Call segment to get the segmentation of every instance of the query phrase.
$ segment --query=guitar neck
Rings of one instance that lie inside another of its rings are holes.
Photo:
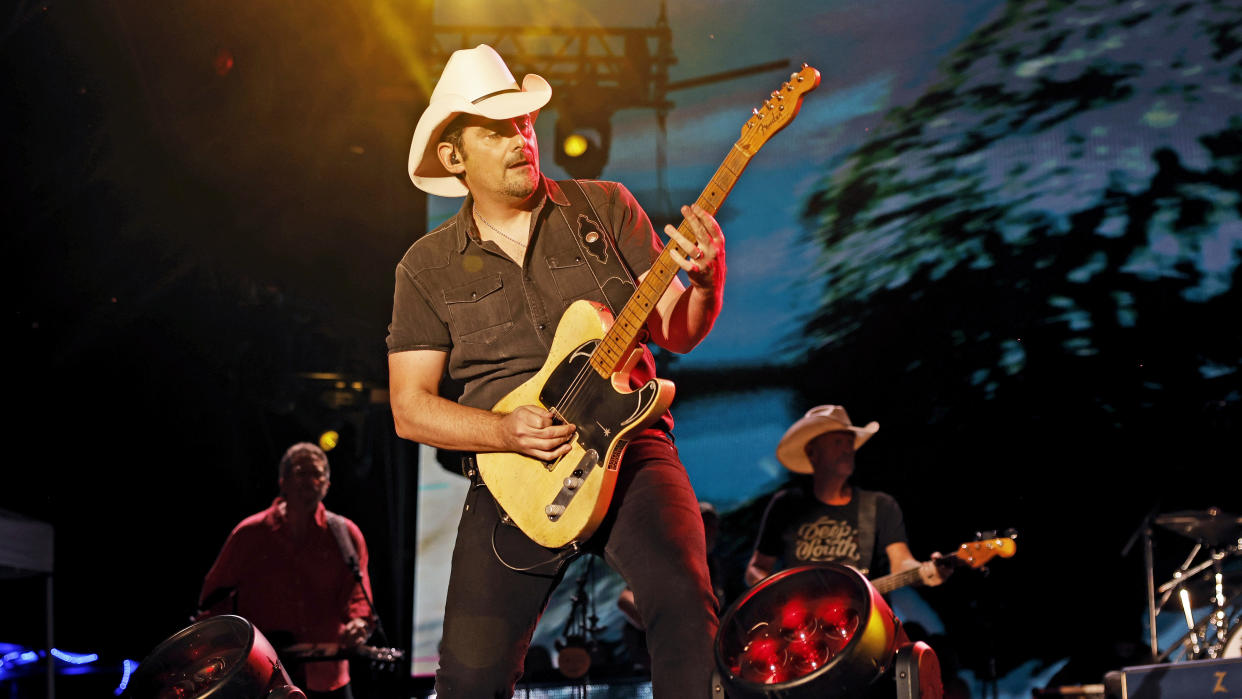
[[[972,542],[963,543],[953,555],[937,559],[939,565],[948,565],[980,568],[996,556],[1007,558],[1013,556],[1016,551],[1016,545],[1012,536],[988,539]],[[869,581],[882,594],[903,587],[922,582],[918,567],[914,567]]]
[[[674,241],[670,240],[592,355],[590,364],[602,377],[609,377],[621,368],[661,297],[671,284],[680,268],[670,252],[676,250],[686,257],[690,254]],[[696,201],[698,206],[712,215],[716,214],[752,157],[739,143],[735,143],[727,156]],[[698,241],[684,218],[677,230],[694,244]]]
[[[920,582],[919,572],[918,568],[912,568],[907,570],[887,575],[881,577],[870,581],[873,586],[882,594],[886,594],[894,590]]]

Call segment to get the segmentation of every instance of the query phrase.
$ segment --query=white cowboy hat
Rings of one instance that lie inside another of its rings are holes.
[[[805,450],[807,443],[814,438],[825,433],[835,431],[852,431],[855,435],[855,449],[859,448],[880,429],[878,422],[872,421],[864,427],[854,426],[844,408],[838,405],[821,405],[811,409],[788,429],[777,445],[776,454],[778,459],[786,468],[797,473],[810,473],[814,470]]]
[[[455,116],[462,113],[478,115],[491,119],[507,119],[535,112],[547,104],[551,96],[551,87],[545,79],[535,74],[526,74],[520,87],[499,54],[490,46],[482,43],[475,48],[458,50],[451,55],[431,96],[428,106],[421,116],[414,131],[408,163],[408,170],[413,183],[422,190],[431,194],[448,197],[465,196],[468,192],[465,186],[442,166],[436,154],[441,132]]]

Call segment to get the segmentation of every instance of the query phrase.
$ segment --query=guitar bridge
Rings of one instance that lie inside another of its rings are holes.
[[[549,521],[556,522],[561,517],[587,477],[591,469],[599,464],[599,453],[594,448],[585,452],[574,469],[571,476],[564,479],[561,489],[553,501],[543,509]]]

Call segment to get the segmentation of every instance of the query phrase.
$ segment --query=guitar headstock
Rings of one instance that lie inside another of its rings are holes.
[[[1016,543],[1014,537],[995,537],[972,542],[963,543],[955,553],[955,557],[967,564],[972,568],[980,568],[993,558],[998,556],[1004,558],[1012,557],[1016,552]]]
[[[792,74],[787,82],[783,83],[779,89],[773,92],[760,108],[754,109],[752,115],[744,125],[737,145],[747,152],[753,154],[772,136],[791,122],[799,111],[804,95],[818,86],[821,78],[819,71],[803,63],[801,70]]]

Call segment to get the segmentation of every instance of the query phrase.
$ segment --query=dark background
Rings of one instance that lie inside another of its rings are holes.
[[[6,20],[0,52],[6,84],[3,108],[4,215],[10,254],[8,331],[14,396],[21,395],[0,493],[0,507],[56,526],[55,641],[60,649],[99,653],[106,662],[140,658],[189,621],[202,578],[238,519],[265,506],[276,493],[276,463],[287,445],[334,427],[343,439],[334,452],[329,507],[347,512],[367,533],[377,603],[395,646],[408,631],[415,448],[395,438],[386,404],[373,390],[386,388],[384,338],[391,300],[391,269],[425,224],[425,201],[401,177],[418,92],[352,10],[334,2],[246,6],[205,2],[159,6],[101,2],[51,6],[20,4]],[[39,647],[44,641],[42,580],[3,580],[2,641]]]

